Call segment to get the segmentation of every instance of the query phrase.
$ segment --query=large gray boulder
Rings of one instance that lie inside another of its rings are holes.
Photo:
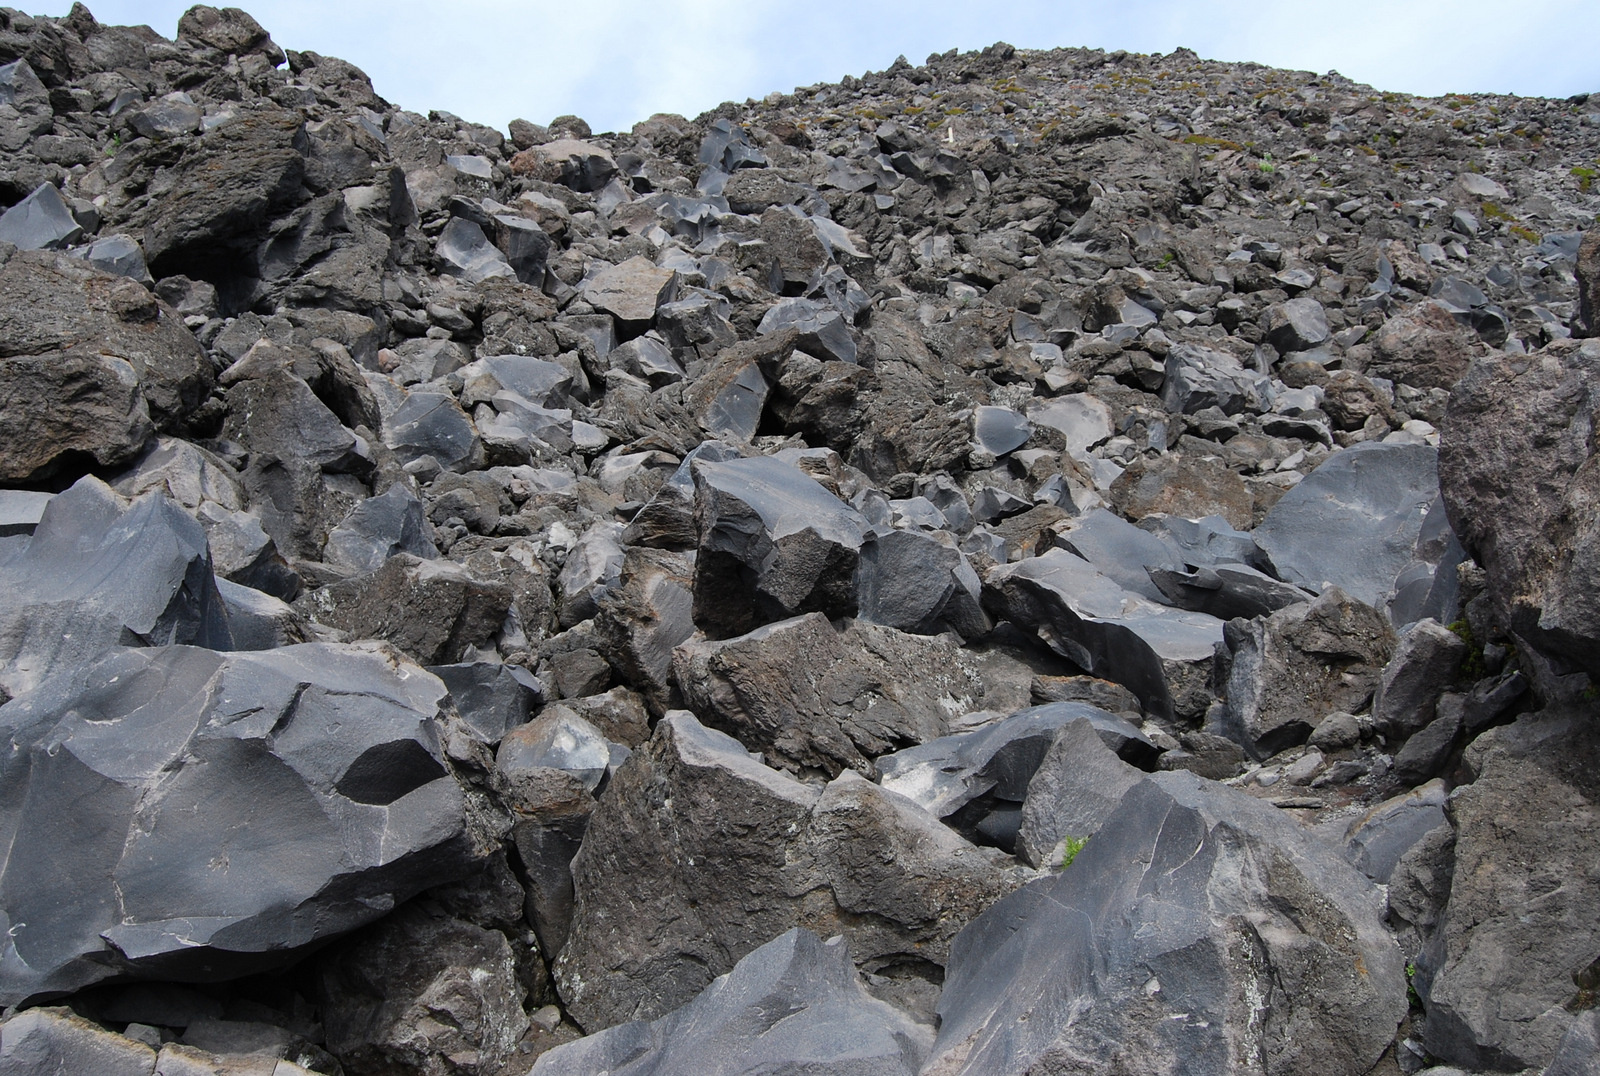
[[[1428,1016],[1424,1046],[1440,1059],[1472,1069],[1516,1070],[1548,1063],[1575,1017],[1570,1006],[1594,977],[1595,939],[1600,936],[1600,854],[1595,803],[1600,799],[1600,741],[1591,711],[1533,713],[1482,735],[1467,748],[1466,761],[1477,779],[1453,795],[1449,810],[1456,827],[1455,869],[1442,922],[1418,961],[1417,988]]]
[[[67,1009],[37,1008],[18,1013],[0,1026],[0,1071],[9,1076],[50,1076],[57,1073],[92,1073],[96,1076],[151,1076],[156,1070],[157,1054],[149,1045],[122,1037],[78,1016]]]
[[[51,676],[93,660],[109,647],[190,644],[225,650],[232,647],[225,607],[218,593],[204,531],[196,521],[161,493],[150,492],[129,503],[92,476],[49,501],[23,550],[0,563],[0,689],[10,697],[31,690]]]
[[[1600,408],[1600,341],[1561,342],[1529,357],[1491,357],[1475,361],[1454,391],[1441,435],[1440,483],[1451,522],[1466,549],[1488,574],[1490,595],[1508,628],[1568,668],[1600,673],[1600,530],[1589,507],[1598,491],[1590,433]]]
[[[1237,742],[1256,758],[1263,758],[1305,741],[1327,715],[1337,712],[1364,712],[1397,645],[1396,635],[1382,614],[1332,586],[1315,601],[1286,607],[1263,619],[1229,621],[1226,633],[1226,701],[1213,731]]]
[[[590,1076],[601,1071],[616,1076],[879,1076],[915,1076],[933,1038],[928,1028],[865,991],[843,936],[823,941],[808,929],[794,928],[751,952],[686,1005],[653,1022],[637,1021],[619,1025],[541,1055],[530,1076]]]
[[[1317,593],[1331,583],[1363,603],[1381,608],[1394,589],[1397,576],[1411,562],[1425,518],[1439,494],[1437,452],[1429,446],[1366,442],[1332,455],[1278,501],[1253,534],[1278,577]]]
[[[695,488],[695,519],[699,534],[693,609],[695,623],[713,638],[739,635],[765,623],[815,611],[835,617],[857,612],[857,569],[867,530],[866,520],[795,466],[769,456],[720,462],[696,461],[692,471]]]
[[[1048,645],[1091,674],[1120,683],[1133,691],[1147,711],[1165,718],[1203,713],[1209,702],[1209,667],[1215,646],[1223,639],[1223,621],[1202,613],[1179,611],[1141,597],[1122,587],[1081,558],[1064,549],[1054,549],[996,569],[986,578],[986,598],[997,615],[1038,634]]]
[[[946,734],[950,718],[981,708],[986,691],[978,665],[948,638],[919,636],[856,621],[840,632],[822,614],[814,613],[761,627],[746,635],[723,641],[693,640],[680,645],[674,656],[676,678],[686,704],[709,725],[734,736],[749,749],[762,752],[770,765],[802,774],[822,773],[833,778],[846,768],[869,772],[871,759],[909,743],[921,743]]]
[[[380,648],[311,644],[228,656],[193,647],[115,648],[0,708],[0,735],[5,738],[0,819],[9,840],[0,868],[0,1004],[71,991],[111,976],[224,979],[288,963],[307,947],[371,921],[419,890],[464,874],[474,855],[464,796],[441,756],[439,714],[446,692],[440,681]]]
[[[926,1073],[996,1076],[1046,1072],[1172,1072],[1290,1076],[1355,1076],[1371,1069],[1390,1044],[1408,1006],[1401,954],[1383,924],[1383,901],[1376,887],[1275,808],[1190,774],[1174,772],[1149,777],[1130,790],[1098,833],[1060,874],[1032,882],[976,919],[956,938],[939,1007],[940,1031]]]
[[[1144,777],[1141,770],[1118,756],[1089,718],[1077,717],[1056,728],[1049,746],[1028,783],[1021,810],[1015,855],[1035,868],[1059,862],[1065,841],[1081,841],[1093,836],[1113,814],[1123,795]]]
[[[824,788],[801,783],[761,764],[730,737],[703,726],[686,711],[674,711],[660,722],[652,739],[617,770],[599,803],[572,867],[577,901],[569,937],[552,971],[568,1013],[590,1033],[629,1020],[653,1019],[685,1003],[765,941],[797,925],[846,936],[858,966],[879,976],[925,982],[941,963],[958,928],[1012,886],[1008,874],[989,857],[909,801],[847,771]]]
[[[905,631],[928,634],[951,631],[966,639],[985,635],[992,625],[980,606],[981,586],[979,577],[948,532],[898,529],[871,534],[861,551],[858,611],[861,619]]]

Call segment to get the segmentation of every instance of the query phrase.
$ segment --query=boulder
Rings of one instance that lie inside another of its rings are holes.
[[[1302,296],[1276,306],[1268,313],[1265,326],[1269,342],[1281,352],[1309,351],[1326,343],[1331,335],[1326,313],[1321,303],[1313,298]]]
[[[218,593],[204,530],[166,496],[152,491],[129,503],[92,476],[81,480],[46,505],[25,547],[0,563],[0,690],[14,696],[36,688],[48,678],[94,659],[109,647],[190,644],[225,650],[233,647],[225,607]]]
[[[584,300],[596,308],[614,316],[619,322],[640,324],[652,321],[658,308],[676,297],[678,278],[675,270],[658,267],[646,257],[636,256],[616,265],[607,267],[583,285],[581,292]]]
[[[1410,626],[1399,638],[1391,658],[1384,668],[1373,699],[1372,714],[1375,726],[1387,735],[1401,741],[1418,732],[1435,718],[1435,707],[1440,695],[1453,684],[1469,650],[1467,643],[1458,635],[1431,619],[1424,619]]]
[[[1426,445],[1363,443],[1332,455],[1278,500],[1252,534],[1276,574],[1283,580],[1319,593],[1327,584],[1338,586],[1356,600],[1380,608],[1393,591],[1397,577],[1412,559],[1427,513],[1439,494],[1438,453]]]
[[[574,1019],[590,1033],[630,1020],[653,1019],[685,1003],[767,940],[800,924],[827,934],[844,933],[858,966],[881,977],[935,977],[957,928],[1011,887],[1007,875],[993,861],[910,802],[847,771],[820,791],[763,766],[730,737],[702,727],[689,712],[674,711],[660,722],[651,741],[617,771],[591,822],[573,866],[577,902],[570,936],[553,969],[564,1004]]]
[[[1176,713],[1188,715],[1203,713],[1210,700],[1209,669],[1215,645],[1223,639],[1223,622],[1205,614],[1181,611],[1138,597],[1065,549],[1052,549],[1041,555],[996,568],[986,579],[986,605],[997,615],[1039,635],[1049,646],[1087,672],[1130,688],[1148,712],[1169,719]]]
[[[1366,373],[1421,388],[1451,389],[1483,348],[1441,302],[1427,301],[1384,323],[1373,339],[1373,359],[1366,364]]]
[[[954,945],[939,1008],[940,1030],[925,1072],[995,1076],[1053,1071],[1327,1074],[1365,1074],[1388,1048],[1407,1009],[1402,958],[1384,926],[1382,897],[1373,885],[1274,808],[1190,774],[1166,773],[1145,779],[1131,789],[1069,867],[1002,900],[962,931]]]
[[[675,676],[685,702],[706,724],[732,735],[749,749],[761,752],[769,765],[803,774],[838,775],[844,768],[870,772],[870,760],[909,743],[921,743],[944,735],[951,717],[982,708],[985,688],[979,667],[948,639],[914,635],[858,621],[837,631],[822,614],[814,613],[764,626],[743,636],[722,641],[692,640],[680,646],[674,656]]]
[[[396,1072],[428,1076],[500,1076],[530,1024],[524,1009],[526,993],[517,976],[517,959],[507,935],[413,904],[350,939],[320,962],[319,993],[325,1015],[326,1045],[351,1076],[384,1076]]]
[[[965,556],[948,532],[909,530],[875,531],[861,548],[858,606],[860,620],[919,634],[937,634],[948,631],[968,640],[986,634],[992,625],[980,606],[981,582]]]
[[[1240,564],[1219,564],[1214,567],[1201,567],[1182,572],[1156,567],[1147,568],[1151,580],[1161,592],[1165,600],[1176,607],[1205,613],[1223,620],[1262,617],[1292,605],[1312,600],[1314,596],[1301,588],[1275,579],[1253,568]]]
[[[409,393],[384,424],[384,441],[404,464],[430,455],[446,470],[464,472],[478,469],[484,463],[484,448],[475,426],[452,395],[447,392],[419,389]]]
[[[1064,841],[1080,842],[1092,837],[1114,812],[1123,795],[1144,777],[1140,769],[1118,755],[1089,717],[1075,717],[1056,728],[1051,742],[1026,786],[1014,854],[1034,868],[1060,864]]]
[[[629,1021],[540,1056],[529,1076],[585,1076],[602,1071],[617,1076],[712,1071],[729,1076],[760,1073],[775,1076],[851,1076],[869,1072],[877,1076],[915,1076],[931,1042],[930,1030],[865,990],[842,935],[823,941],[809,930],[797,926],[751,952],[686,1005],[654,1021]]]
[[[487,647],[504,625],[512,600],[511,588],[502,582],[478,578],[469,569],[451,561],[422,559],[403,552],[389,557],[377,571],[337,582],[301,596],[295,606],[312,620],[358,637],[387,640],[419,663],[434,665],[460,661],[468,647]]]
[[[699,535],[695,572],[693,617],[697,626],[716,639],[742,634],[760,625],[815,610],[832,617],[851,615],[857,611],[856,574],[867,527],[865,519],[796,467],[769,456],[716,462],[702,459],[693,464],[695,520]]]
[[[1600,610],[1595,583],[1600,567],[1600,531],[1586,506],[1595,495],[1596,470],[1589,433],[1600,407],[1600,341],[1557,344],[1531,356],[1487,358],[1474,363],[1453,394],[1441,435],[1440,484],[1451,523],[1463,546],[1487,573],[1491,599],[1505,625],[1567,669],[1600,672]]]
[[[34,190],[29,196],[0,214],[0,242],[13,244],[18,250],[25,251],[65,249],[82,238],[83,230],[53,184],[45,183]]]
[[[653,712],[658,715],[671,708],[676,681],[673,672],[674,648],[690,639],[696,629],[692,619],[694,566],[691,557],[682,553],[629,546],[625,550],[618,578],[598,604],[596,623],[605,660],[643,693]]]
[[[1242,745],[1254,758],[1264,758],[1305,741],[1324,717],[1337,712],[1354,713],[1364,711],[1396,646],[1396,636],[1385,618],[1373,608],[1351,598],[1337,587],[1331,587],[1315,601],[1283,608],[1264,619],[1229,621],[1224,638],[1227,654],[1225,701],[1212,730]]]
[[[69,1008],[35,1008],[16,1014],[0,1026],[0,1071],[10,1076],[44,1076],[57,1073],[92,1073],[96,1076],[154,1076],[158,1057],[149,1045],[122,1037],[74,1014]]]
[[[1109,499],[1118,512],[1136,522],[1155,512],[1190,518],[1222,516],[1231,527],[1249,529],[1253,522],[1253,497],[1242,477],[1215,457],[1168,454],[1151,459],[1137,458],[1112,482],[1108,492]]]
[[[1217,407],[1229,415],[1257,409],[1267,397],[1270,387],[1269,379],[1246,368],[1230,354],[1192,344],[1183,344],[1169,350],[1165,364],[1165,378],[1161,390],[1161,399],[1167,410],[1177,414],[1191,414],[1209,407]]]
[[[362,574],[378,570],[388,558],[398,553],[408,553],[423,559],[433,559],[439,554],[430,537],[424,504],[402,483],[395,483],[384,495],[363,501],[330,533],[321,559],[329,565],[352,574]]]
[[[1583,331],[1577,335],[1600,336],[1600,231],[1592,228],[1585,232],[1577,256],[1575,264],[1579,298],[1578,327]]]
[[[462,791],[445,766],[439,746],[443,684],[386,650],[311,643],[261,653],[227,655],[192,647],[114,648],[0,707],[0,729],[10,744],[4,763],[4,829],[12,835],[0,875],[0,916],[7,928],[0,959],[0,1001],[7,1005],[118,976],[217,980],[288,964],[310,946],[369,922],[419,890],[463,874],[474,855]]]
[[[460,716],[473,735],[487,745],[497,744],[511,731],[527,723],[532,706],[543,701],[544,689],[538,679],[519,666],[487,661],[476,661],[458,664],[429,666],[428,671],[441,679],[449,691]]]
[[[1550,1062],[1574,1020],[1575,1001],[1594,979],[1595,939],[1600,933],[1600,859],[1595,848],[1600,744],[1591,712],[1585,711],[1534,713],[1483,734],[1467,748],[1466,762],[1477,778],[1451,798],[1450,813],[1456,827],[1455,868],[1442,923],[1417,961],[1416,987],[1428,1017],[1423,1045],[1439,1059],[1475,1070],[1518,1070]]]

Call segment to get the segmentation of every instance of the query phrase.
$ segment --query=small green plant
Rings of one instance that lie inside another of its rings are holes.
[[[1421,1009],[1421,1001],[1414,985],[1414,979],[1417,971],[1415,962],[1411,962],[1406,965],[1405,971],[1407,983],[1407,996],[1412,1009]]]
[[[1276,166],[1272,160],[1270,153],[1263,155],[1263,159],[1258,164],[1259,170],[1265,173],[1270,173],[1275,172]]]
[[[1571,174],[1579,180],[1579,188],[1582,193],[1588,193],[1593,185],[1593,181],[1600,172],[1584,166],[1578,166],[1571,169]]]
[[[1476,681],[1488,675],[1488,670],[1483,657],[1483,647],[1477,642],[1468,620],[1460,619],[1447,626],[1448,630],[1460,637],[1467,646],[1468,652],[1462,664],[1460,672],[1462,679],[1469,681]]]
[[[1076,837],[1070,835],[1064,838],[1063,847],[1063,854],[1057,870],[1064,870],[1070,866],[1089,841],[1090,836]]]

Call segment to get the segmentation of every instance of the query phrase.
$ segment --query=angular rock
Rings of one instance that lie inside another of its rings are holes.
[[[327,1046],[351,1075],[403,1072],[430,1074],[454,1070],[464,1076],[497,1076],[515,1055],[515,1048],[529,1026],[512,946],[503,933],[434,913],[413,904],[349,940],[320,962],[319,994],[323,1005]]]
[[[1092,837],[1114,812],[1123,795],[1143,778],[1143,772],[1117,755],[1090,718],[1075,717],[1056,728],[1053,739],[1029,781],[1022,806],[1014,854],[1034,868],[1061,863],[1057,849],[1066,840],[1080,841]]]
[[[152,1076],[156,1071],[156,1053],[147,1045],[117,1035],[72,1013],[69,1009],[37,1008],[19,1013],[0,1025],[0,1072],[28,1076],[61,1073],[93,1073],[97,1076]]]
[[[1252,534],[1278,577],[1318,593],[1327,585],[1338,586],[1358,601],[1381,608],[1393,590],[1396,578],[1410,562],[1425,519],[1439,492],[1437,451],[1424,445],[1363,443],[1332,455],[1281,498]]]
[[[169,499],[155,492],[128,503],[97,479],[85,478],[49,502],[25,547],[0,564],[0,689],[13,696],[32,690],[48,678],[96,658],[108,647],[191,644],[226,650],[232,647],[225,609],[217,590],[204,530]]]
[[[792,329],[796,334],[796,347],[822,359],[851,364],[857,362],[857,346],[850,332],[848,324],[838,312],[809,299],[794,298],[782,300],[770,308],[763,316],[756,330],[763,335],[780,333]]]
[[[1174,348],[1167,354],[1165,379],[1161,391],[1162,402],[1169,411],[1179,414],[1191,414],[1209,407],[1217,407],[1230,416],[1256,407],[1267,397],[1270,382],[1261,375],[1245,369],[1231,354],[1184,343]]]
[[[1177,607],[1205,613],[1223,620],[1262,617],[1292,605],[1313,600],[1314,595],[1298,587],[1277,580],[1244,564],[1221,564],[1182,572],[1153,567],[1146,570],[1167,602]]]
[[[1378,729],[1398,740],[1412,736],[1433,720],[1439,696],[1453,684],[1469,649],[1463,638],[1429,618],[1413,624],[1401,635],[1378,683],[1372,707],[1373,722]]]
[[[461,661],[466,648],[488,646],[504,625],[512,600],[510,588],[502,582],[480,579],[458,563],[441,560],[425,560],[406,553],[396,553],[375,572],[334,583],[300,597],[296,606],[308,618],[359,637],[386,640],[421,664],[437,665]]]
[[[1483,349],[1458,323],[1448,309],[1440,302],[1430,301],[1420,304],[1401,316],[1389,319],[1379,330],[1373,340],[1374,357],[1366,366],[1366,373],[1422,388],[1451,388],[1465,372],[1472,361]]]
[[[825,942],[808,930],[796,927],[751,952],[686,1005],[657,1020],[623,1024],[541,1055],[529,1076],[581,1076],[602,1071],[618,1076],[642,1076],[646,1073],[702,1071],[710,1059],[718,1073],[766,1073],[775,1076],[851,1076],[869,1071],[877,1076],[915,1076],[931,1041],[929,1029],[864,990],[844,937],[836,936]]]
[[[1398,642],[1384,616],[1332,586],[1313,602],[1286,607],[1262,620],[1230,620],[1224,639],[1228,649],[1225,702],[1215,732],[1236,741],[1258,760],[1305,741],[1322,719],[1335,712],[1363,712]]]
[[[948,639],[911,635],[858,621],[838,632],[821,613],[814,613],[761,627],[744,636],[717,642],[702,640],[683,643],[673,656],[676,679],[685,701],[709,726],[730,734],[777,768],[835,777],[845,768],[870,771],[870,760],[909,743],[922,743],[945,734],[950,718],[982,708],[984,686],[980,670]]]
[[[598,729],[563,706],[553,706],[532,721],[510,731],[502,740],[496,753],[496,770],[503,772],[522,772],[541,769],[556,769],[572,775],[592,794],[605,778],[611,759],[609,745]]]
[[[403,552],[425,559],[435,558],[439,553],[429,537],[424,504],[402,483],[395,483],[384,495],[364,501],[330,533],[322,557],[325,563],[353,574],[362,574],[378,570],[390,556]]]
[[[1249,529],[1253,522],[1253,496],[1242,478],[1218,459],[1201,456],[1167,454],[1152,459],[1136,458],[1110,486],[1108,496],[1117,511],[1135,522],[1152,513],[1163,513],[1192,519],[1211,516],[1222,516],[1231,527]]]
[[[527,723],[531,706],[543,701],[543,687],[537,679],[518,666],[480,661],[460,664],[428,666],[428,671],[444,682],[463,720],[482,742],[489,745],[497,744],[509,732]]]
[[[864,621],[919,634],[938,634],[950,630],[965,639],[980,637],[993,626],[981,608],[981,580],[948,533],[893,530],[871,535],[861,549],[858,615]]]
[[[772,457],[719,461],[699,460],[693,466],[695,520],[699,535],[694,592],[694,622],[710,636],[723,638],[749,631],[759,625],[813,611],[836,617],[857,612],[856,573],[867,521],[799,469]]]
[[[975,447],[996,457],[1003,456],[1024,445],[1032,434],[1030,421],[1020,413],[1009,408],[989,406],[980,406],[973,411],[973,442]]]
[[[488,238],[478,224],[459,217],[451,219],[437,239],[435,250],[445,272],[472,284],[496,277],[515,277],[516,272],[505,256]]]
[[[1485,359],[1475,362],[1453,395],[1440,440],[1440,485],[1454,530],[1469,553],[1488,572],[1489,594],[1506,626],[1571,670],[1600,671],[1600,604],[1596,603],[1597,542],[1600,538],[1592,513],[1582,506],[1591,502],[1596,477],[1589,434],[1600,405],[1600,343],[1585,341],[1581,344],[1554,345],[1530,357]]]
[[[1308,351],[1327,343],[1331,335],[1326,314],[1321,303],[1309,296],[1292,299],[1272,309],[1267,315],[1266,326],[1268,340],[1282,353]]]
[[[991,601],[996,614],[1038,634],[1048,645],[1089,673],[1121,684],[1133,691],[1148,712],[1169,719],[1176,713],[1202,712],[1209,701],[1208,669],[1215,645],[1223,639],[1223,622],[1201,613],[1181,612],[1137,597],[1064,548],[997,568],[986,580],[986,605]]]
[[[625,551],[619,577],[598,605],[596,622],[605,659],[644,695],[652,711],[658,715],[673,707],[673,692],[677,685],[673,673],[674,648],[691,638],[696,628],[692,619],[694,566],[691,558],[682,553],[629,547]]]
[[[1427,835],[1440,827],[1450,826],[1445,811],[1447,791],[1443,781],[1434,780],[1409,792],[1381,803],[1350,825],[1345,838],[1346,854],[1357,869],[1379,884],[1388,884],[1401,860]]]
[[[1456,826],[1455,869],[1442,924],[1418,960],[1416,987],[1427,1013],[1426,1049],[1441,1060],[1476,1069],[1516,1070],[1551,1060],[1575,1016],[1568,1007],[1580,990],[1576,978],[1593,975],[1594,939],[1600,932],[1600,873],[1595,848],[1596,774],[1600,774],[1600,743],[1590,713],[1543,712],[1487,732],[1467,748],[1467,762],[1478,777],[1452,798],[1450,813]]]
[[[9,1005],[43,993],[70,991],[111,976],[224,979],[289,963],[306,947],[369,922],[414,893],[462,873],[473,855],[461,791],[440,756],[438,717],[444,685],[382,650],[312,643],[263,653],[227,655],[185,646],[110,650],[0,707],[0,725],[11,745],[4,764],[5,828],[12,836],[0,880],[0,917],[8,926],[0,961],[0,1000]]]
[[[585,300],[598,309],[611,314],[621,323],[647,323],[654,319],[658,308],[676,297],[678,278],[675,270],[658,267],[647,258],[638,256],[603,270],[582,286],[581,294]]]
[[[926,1071],[993,1076],[1045,1071],[1183,1071],[1197,1073],[1365,1074],[1389,1046],[1406,1007],[1402,959],[1382,922],[1383,901],[1371,884],[1272,808],[1187,773],[1151,776],[1129,791],[1098,833],[1060,875],[1033,882],[985,913],[957,938],[939,1008],[940,1030]]]
[[[798,925],[845,936],[858,966],[879,976],[926,976],[944,960],[948,940],[964,922],[1010,887],[1005,874],[984,855],[909,802],[846,772],[820,792],[762,766],[731,738],[700,726],[688,712],[676,711],[661,721],[651,741],[618,770],[594,816],[573,867],[578,903],[570,937],[554,967],[555,977],[567,1010],[588,1032],[665,1013],[686,1002],[767,940]]]
[[[483,462],[483,444],[471,420],[452,396],[445,392],[418,390],[408,394],[402,404],[385,422],[384,440],[403,462],[411,462],[430,455],[445,469],[461,472],[479,469]]]
[[[1064,436],[1068,453],[1082,454],[1109,439],[1115,433],[1110,409],[1104,402],[1086,393],[1079,393],[1037,402],[1029,406],[1027,413],[1031,424],[1057,430]]]
[[[83,236],[83,229],[74,217],[55,186],[47,183],[42,185],[26,198],[0,214],[0,242],[9,243],[23,251],[65,249]]]

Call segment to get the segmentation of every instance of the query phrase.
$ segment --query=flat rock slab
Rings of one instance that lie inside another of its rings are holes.
[[[1253,534],[1279,578],[1319,593],[1327,583],[1338,586],[1358,600],[1381,609],[1393,589],[1396,578],[1411,561],[1426,516],[1439,494],[1438,451],[1425,445],[1363,443],[1332,455],[1278,501]]]
[[[309,643],[262,653],[226,655],[191,647],[116,649],[0,707],[0,734],[6,741],[1,812],[10,847],[0,872],[0,920],[7,930],[0,954],[0,1002],[11,1005],[43,993],[72,991],[115,974],[162,978],[224,979],[288,963],[304,947],[371,921],[411,894],[463,874],[471,854],[462,792],[442,762],[438,713],[446,692],[439,681],[381,649]]]
[[[596,308],[611,314],[619,321],[627,323],[645,323],[653,319],[659,306],[672,302],[676,296],[677,274],[673,269],[658,267],[646,257],[638,256],[603,270],[583,286],[581,292],[584,299]]]
[[[653,1022],[636,1021],[620,1025],[541,1055],[530,1076],[587,1076],[599,1072],[628,1076],[689,1072],[775,1076],[915,1076],[931,1042],[931,1030],[865,991],[843,936],[823,941],[808,929],[794,928],[750,953],[686,1005]]]
[[[996,609],[1018,625],[1039,633],[1047,643],[1086,671],[1130,688],[1149,712],[1169,719],[1178,708],[1189,712],[1206,704],[1199,697],[1216,642],[1222,641],[1223,622],[1206,614],[1181,611],[1149,601],[1123,588],[1081,558],[1063,549],[1055,549],[999,568],[989,574],[985,588],[995,596]]]
[[[1101,1071],[1352,1076],[1367,1072],[1390,1045],[1407,1008],[1402,958],[1383,923],[1384,904],[1377,888],[1276,809],[1185,772],[1146,778],[1130,789],[1096,835],[1060,874],[1033,882],[984,913],[957,937],[939,1006],[940,1030],[927,1071],[976,1076]]]

